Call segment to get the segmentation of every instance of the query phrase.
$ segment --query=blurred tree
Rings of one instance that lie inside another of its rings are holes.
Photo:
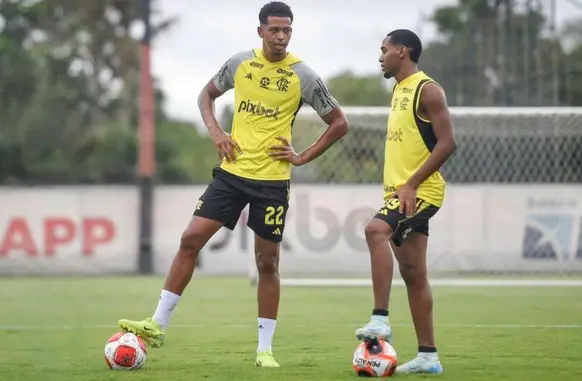
[[[175,121],[167,121],[158,127],[157,154],[159,163],[159,178],[161,182],[174,184],[185,183],[206,183],[212,179],[212,168],[219,164],[218,156],[215,149],[206,132],[199,133],[194,131],[191,123]]]
[[[438,8],[431,17],[441,35],[439,39],[426,44],[421,62],[422,68],[436,78],[447,90],[450,104],[460,106],[517,105],[544,106],[574,104],[574,98],[566,100],[564,89],[567,85],[565,66],[569,57],[564,51],[559,37],[554,32],[554,27],[543,14],[541,0],[531,0],[519,2],[510,0],[459,0],[457,5]],[[577,70],[577,66],[572,64],[570,68]]]
[[[138,121],[139,53],[139,37],[132,34],[140,24],[139,1],[130,0],[77,1],[73,0],[12,0],[0,2],[0,183],[100,183],[104,182],[129,183],[135,179],[136,149],[136,130]],[[159,179],[182,182],[195,182],[208,177],[209,169],[203,170],[199,166],[210,165],[204,160],[194,161],[190,152],[204,152],[207,138],[199,135],[193,126],[169,120],[164,113],[164,91],[156,87],[156,114],[158,122]],[[154,24],[154,38],[170,28],[174,20],[166,19]],[[181,137],[178,141],[169,135],[174,132]]]
[[[234,114],[234,110],[232,106],[230,105],[226,105],[223,109],[221,115],[219,119],[219,124],[220,122],[221,126],[225,131],[230,133],[232,130],[232,126]]]
[[[389,91],[386,85],[387,81],[379,74],[375,75],[365,75],[361,76],[354,74],[351,70],[346,70],[330,78],[326,81],[330,91],[340,104],[347,106],[386,106],[389,102]]]
[[[138,36],[132,36],[132,29],[141,24],[139,8],[140,2],[129,0],[110,0],[91,2],[83,2],[72,0],[45,0],[36,2],[32,7],[38,16],[30,37],[34,48],[43,51],[46,56],[58,57],[69,64],[64,73],[56,73],[62,76],[82,78],[86,86],[84,92],[85,99],[78,106],[85,108],[89,115],[89,123],[97,125],[113,116],[119,118],[123,125],[130,126],[137,120],[138,78],[139,71]],[[153,38],[171,26],[174,20],[166,18],[153,26]]]
[[[565,86],[561,89],[562,91],[561,98],[564,99],[566,104],[573,105],[582,105],[582,18],[572,20],[564,25],[562,32],[563,43],[566,51],[566,58],[563,66],[564,70],[564,82]]]
[[[581,56],[582,24],[576,20],[569,23],[560,36],[551,18],[544,15],[542,0],[458,0],[456,5],[438,7],[430,17],[440,34],[438,40],[426,42],[420,66],[444,86],[447,91],[450,104],[456,106],[540,106],[581,105],[582,79]],[[381,76],[373,75],[359,76],[348,70],[338,74],[327,81],[331,92],[345,106],[386,106],[390,91]]]

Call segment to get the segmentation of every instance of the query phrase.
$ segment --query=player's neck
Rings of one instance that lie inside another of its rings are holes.
[[[396,75],[394,76],[395,80],[399,83],[403,81],[407,78],[415,74],[420,71],[416,65],[413,65],[403,70]]]
[[[280,53],[276,54],[272,52],[271,52],[263,46],[262,53],[265,59],[268,61],[272,63],[276,63],[282,61],[287,57],[288,53],[287,51]]]

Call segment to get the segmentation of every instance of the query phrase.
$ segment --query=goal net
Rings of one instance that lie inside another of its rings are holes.
[[[538,282],[543,277],[563,281],[582,274],[582,108],[493,108],[451,108],[459,149],[441,170],[448,184],[443,207],[431,221],[427,261],[433,282],[465,282],[468,275],[476,283],[476,277],[501,275],[510,282]],[[388,108],[345,108],[351,129],[347,136],[322,156],[306,166],[294,168],[288,217],[286,223],[280,263],[282,283],[288,285],[370,285],[370,259],[363,232],[365,224],[383,204],[382,175]],[[294,128],[294,147],[299,150],[306,149],[327,127],[311,109],[304,109],[298,114]],[[253,256],[249,260],[249,274],[252,280],[257,279]],[[397,265],[394,278],[399,282]]]

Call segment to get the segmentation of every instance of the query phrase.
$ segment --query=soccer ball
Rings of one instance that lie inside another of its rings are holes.
[[[119,370],[137,370],[143,366],[147,358],[146,354],[147,354],[146,346],[142,339],[132,333],[118,332],[109,338],[105,346],[104,352],[105,356],[105,360],[110,369]]]
[[[379,340],[368,342],[363,342],[359,344],[354,353],[352,366],[357,375],[363,377],[389,377],[393,375],[397,365],[397,354],[394,348],[387,341]]]

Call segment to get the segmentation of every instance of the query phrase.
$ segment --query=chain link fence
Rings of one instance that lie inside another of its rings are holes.
[[[448,183],[582,183],[582,108],[451,108],[458,144],[458,149],[441,170]],[[382,179],[388,108],[345,108],[351,129],[344,139],[315,161],[304,167],[294,168],[293,183],[381,183]],[[294,129],[294,146],[301,151],[313,142],[325,130],[325,124],[310,110],[304,110],[298,115]]]
[[[582,274],[582,108],[451,108],[458,143],[457,151],[441,170],[448,183],[444,205],[430,222],[430,236],[427,262],[433,276],[482,275],[532,277],[551,274],[560,278]],[[344,110],[351,125],[350,132],[326,153],[308,165],[294,169],[293,178],[295,200],[291,234],[286,233],[291,246],[282,258],[283,279],[293,285],[369,285],[369,255],[364,236],[364,226],[381,204],[385,141],[389,108],[348,108]],[[305,109],[297,115],[292,144],[299,150],[307,148],[327,127],[311,109]],[[305,249],[299,245],[316,238],[333,241],[325,250]],[[301,266],[297,256],[310,262],[309,270]],[[313,207],[305,207],[303,198],[312,200]],[[301,222],[294,227],[295,218]]]

